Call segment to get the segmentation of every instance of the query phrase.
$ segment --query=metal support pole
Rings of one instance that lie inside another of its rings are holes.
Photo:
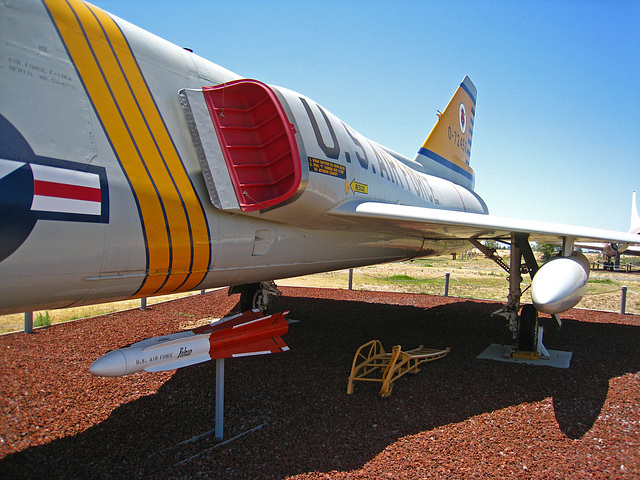
[[[518,313],[520,306],[521,289],[520,287],[522,280],[520,272],[522,253],[517,243],[516,234],[514,233],[511,237],[510,253],[509,286],[508,305],[509,303],[509,318],[510,328],[513,334],[513,338],[516,339],[518,335],[519,322],[518,319]]]
[[[447,297],[448,297],[449,293],[449,288],[450,274],[448,271],[445,275],[445,287],[444,296]]]
[[[349,269],[348,284],[348,289],[351,290],[353,289],[353,269]]]
[[[627,286],[622,286],[621,299],[620,313],[622,314],[626,314],[626,306],[627,290]]]
[[[575,240],[574,238],[568,237],[563,237],[563,245],[562,254],[564,257],[568,257],[572,255],[574,250]]]
[[[141,298],[141,306],[138,308],[141,310],[146,310],[147,306],[147,298],[145,297],[143,298]]]
[[[25,312],[24,315],[24,333],[33,333],[33,312]]]
[[[217,440],[223,440],[224,416],[224,358],[220,359],[216,359],[216,389],[215,400],[216,404],[215,409],[215,436]]]

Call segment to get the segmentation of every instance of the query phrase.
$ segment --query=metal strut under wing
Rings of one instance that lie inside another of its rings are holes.
[[[482,244],[475,239],[468,239],[474,246],[509,273],[509,291],[507,304],[492,314],[504,316],[509,322],[509,328],[512,332],[514,340],[520,343],[521,337],[526,337],[526,343],[535,343],[537,335],[538,323],[536,314],[533,322],[531,319],[532,315],[526,315],[526,325],[523,325],[523,317],[518,315],[520,308],[520,299],[523,293],[520,287],[522,280],[521,273],[529,273],[532,281],[539,268],[539,266],[529,242],[529,234],[523,233],[512,233],[510,245],[510,261],[509,265],[491,249]],[[556,314],[552,315],[561,327],[561,319]],[[526,268],[521,263],[524,257]]]

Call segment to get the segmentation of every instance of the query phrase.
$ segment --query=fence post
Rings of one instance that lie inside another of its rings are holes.
[[[621,315],[626,313],[626,304],[627,290],[627,286],[622,286],[621,298],[620,311]]]
[[[447,297],[448,297],[449,291],[449,287],[450,273],[447,272],[445,275],[445,289],[444,296]]]
[[[348,284],[348,290],[352,290],[353,284],[353,269],[349,269]]]
[[[33,312],[25,312],[24,315],[24,333],[33,333]]]
[[[138,308],[141,310],[146,310],[147,306],[147,299],[148,298],[144,297],[142,298],[141,299],[141,306]]]

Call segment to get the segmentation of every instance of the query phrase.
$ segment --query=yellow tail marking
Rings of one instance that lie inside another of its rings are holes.
[[[424,143],[420,153],[438,161],[443,164],[448,163],[472,176],[474,171],[469,165],[475,113],[475,98],[471,97],[462,84],[456,91],[443,113],[438,111],[438,121]]]

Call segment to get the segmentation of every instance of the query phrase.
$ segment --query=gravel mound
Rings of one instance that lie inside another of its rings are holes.
[[[140,373],[121,378],[99,378],[89,374],[89,364],[105,352],[147,338],[191,328],[196,320],[227,315],[236,308],[237,297],[221,290],[152,306],[145,311],[134,310],[48,327],[32,335],[12,334],[0,337],[0,479],[26,478],[105,479],[117,478],[238,479],[477,478],[640,478],[640,317],[575,309],[564,314],[562,331],[546,320],[545,343],[548,348],[574,352],[569,370],[475,359],[490,343],[510,343],[504,319],[490,317],[499,303],[409,294],[284,287],[284,296],[275,300],[274,311],[291,310],[289,319],[297,320],[284,338],[291,352],[225,361],[225,439],[237,438],[220,446],[211,434],[185,444],[179,443],[215,428],[215,361],[159,374]],[[418,375],[406,375],[396,382],[390,398],[378,397],[379,384],[357,382],[353,396],[345,393],[353,356],[360,345],[378,338],[388,351],[398,343],[403,349],[452,347],[446,358],[424,365]]]

